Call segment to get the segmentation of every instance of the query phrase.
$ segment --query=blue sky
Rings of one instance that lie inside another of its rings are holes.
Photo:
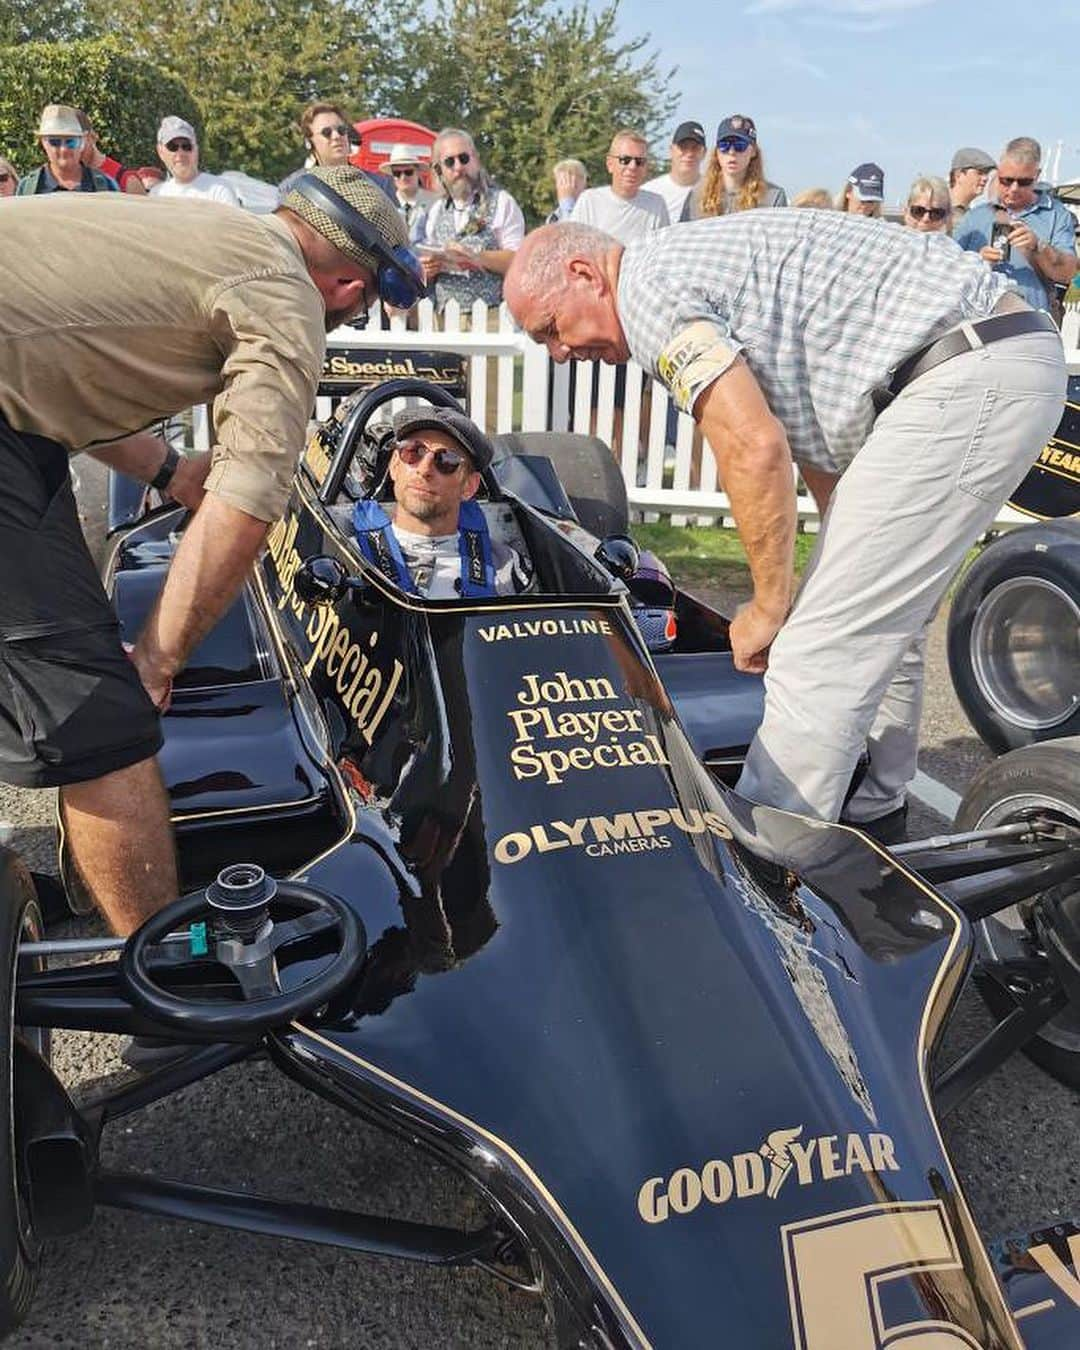
[[[857,163],[873,159],[885,168],[887,202],[903,200],[910,181],[921,172],[947,173],[953,151],[964,144],[983,147],[993,156],[1012,135],[1033,135],[1043,143],[1045,165],[1055,142],[1062,138],[1061,179],[1080,178],[1080,0],[727,0],[721,5],[704,0],[680,0],[660,8],[654,0],[622,0],[619,24],[624,35],[650,34],[663,66],[679,66],[674,85],[682,97],[674,123],[685,117],[703,121],[711,144],[719,118],[738,111],[755,117],[769,177],[792,193],[811,185],[837,190]]]

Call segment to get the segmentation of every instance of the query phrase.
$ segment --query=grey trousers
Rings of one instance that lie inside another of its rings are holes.
[[[870,435],[836,485],[798,599],[769,653],[764,718],[750,749],[736,790],[747,799],[825,820],[838,820],[860,753],[868,748],[871,768],[843,815],[854,822],[874,819],[900,806],[916,769],[926,629],[957,568],[1030,467],[1061,418],[1067,371],[1059,336],[1042,332],[1004,339],[952,359],[919,377],[878,417]]]

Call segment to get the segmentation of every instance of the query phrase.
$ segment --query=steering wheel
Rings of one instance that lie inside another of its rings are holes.
[[[119,962],[119,984],[139,1011],[176,1030],[249,1038],[286,1023],[326,1003],[357,977],[368,948],[363,923],[344,900],[300,882],[274,882],[255,864],[235,864],[223,870],[209,888],[170,903],[144,923],[127,940]],[[282,989],[276,957],[294,946],[299,960],[303,944],[311,944],[320,956],[333,930],[337,935],[333,957],[317,974],[293,988]],[[217,1001],[179,991],[199,977],[201,965],[217,979],[223,970],[234,979],[243,998]],[[284,908],[301,913],[292,918],[273,918],[272,911]],[[186,925],[191,925],[186,940],[166,938]],[[161,977],[171,970],[177,975],[177,984],[170,988]]]
[[[418,378],[404,377],[387,381],[365,392],[350,410],[340,429],[337,446],[328,471],[319,490],[319,496],[323,503],[329,505],[337,501],[360,442],[371,445],[368,435],[368,427],[375,413],[385,404],[404,397],[422,398],[436,407],[449,408],[460,411],[460,404],[446,389]],[[480,475],[489,501],[502,500],[500,487],[489,465]],[[381,448],[377,444],[371,448],[377,451]]]

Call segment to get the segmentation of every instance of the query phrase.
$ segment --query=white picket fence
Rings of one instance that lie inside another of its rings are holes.
[[[570,431],[597,436],[610,446],[621,467],[632,510],[646,520],[669,518],[673,524],[730,519],[730,503],[718,484],[714,457],[687,414],[670,415],[671,404],[666,389],[631,361],[625,368],[625,391],[616,408],[616,367],[588,361],[562,365],[551,362],[546,350],[516,328],[505,305],[492,312],[479,300],[465,315],[453,301],[438,317],[429,299],[419,304],[413,329],[400,317],[381,327],[375,314],[367,329],[339,328],[328,337],[329,348],[455,351],[468,358],[468,413],[491,434],[515,431]],[[1080,310],[1067,312],[1063,335],[1071,373],[1080,373]],[[798,509],[803,528],[816,529],[817,511],[812,498],[799,483]],[[195,444],[204,449],[208,443],[208,426],[204,408],[195,413]],[[998,518],[1000,525],[1022,524],[1028,519],[1006,506]],[[321,398],[315,412],[319,419],[330,415],[332,400]]]

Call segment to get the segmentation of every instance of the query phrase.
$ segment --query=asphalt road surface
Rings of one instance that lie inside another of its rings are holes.
[[[530,1350],[551,1345],[541,1305],[477,1272],[439,1270],[100,1209],[88,1231],[50,1246],[31,1318],[6,1345],[18,1350],[70,1347],[82,1350],[364,1350],[368,1347],[507,1347]],[[474,1227],[483,1217],[464,1184],[437,1164],[290,1084],[267,1061],[240,1065],[106,1129],[102,1165],[455,1226]],[[945,1122],[946,1139],[982,1232],[988,1237],[1080,1213],[1080,1098],[1016,1056]],[[921,757],[922,771],[960,793],[989,756],[971,731],[951,691],[945,664],[943,614],[932,634]],[[16,824],[15,843],[35,868],[53,867],[51,796],[0,788],[0,817]],[[93,1077],[115,1066],[116,1039],[63,1032],[54,1041],[57,1066],[69,1084]],[[948,1036],[945,1057],[974,1038],[987,1021],[973,995],[965,994]],[[101,479],[94,464],[79,464],[88,535],[99,544],[103,519]],[[949,822],[915,802],[910,825],[918,834],[940,832]]]

